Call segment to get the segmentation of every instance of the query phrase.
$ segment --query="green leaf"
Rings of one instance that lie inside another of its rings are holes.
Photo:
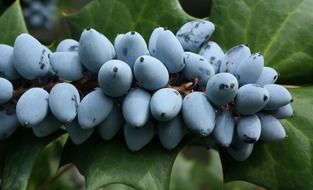
[[[69,135],[63,135],[55,140],[47,146],[42,150],[40,152],[36,159],[30,176],[28,181],[27,190],[36,190],[43,189],[47,190],[60,189],[74,189],[74,184],[73,180],[70,180],[68,175],[62,175],[72,167],[65,167],[57,171],[58,169],[64,145]]]
[[[266,64],[275,68],[280,72],[280,82],[289,83],[313,82],[312,71],[313,73],[313,38],[312,34],[313,28],[313,14],[312,10],[313,4],[313,0],[273,0],[269,1],[255,0],[214,0],[210,18],[217,26],[214,35],[214,40],[221,44],[225,50],[237,44],[243,43],[248,44],[253,52],[259,51],[264,53]]]
[[[147,189],[152,190],[164,190],[169,188],[170,176],[172,167],[177,154],[180,149],[179,147],[173,151],[168,151],[161,147],[161,146],[158,142],[154,141],[138,152],[132,152],[128,150],[124,142],[123,137],[115,137],[114,140],[107,142],[102,141],[97,135],[94,135],[86,142],[80,145],[74,145],[69,139],[65,146],[61,163],[63,164],[72,163],[77,166],[78,169],[85,178],[86,180],[86,190],[93,190],[105,185],[118,183],[127,185],[138,190],[143,190]]]
[[[18,0],[13,4],[1,15],[0,20],[0,29],[1,33],[0,38],[0,43],[8,44],[12,46],[15,40],[15,39],[20,33],[27,32],[27,29],[25,24],[22,10],[20,5],[19,0]]]
[[[191,147],[191,149],[194,148],[194,149],[190,154],[195,157],[208,157],[206,161],[200,161],[200,158],[194,159],[186,159],[186,156],[184,156],[184,151],[179,154],[176,159],[173,167],[170,188],[170,190],[193,189],[222,189],[223,185],[223,177],[222,168],[219,155],[217,151],[213,150],[205,151],[199,151],[202,149]]]
[[[160,0],[156,1],[146,0],[93,0],[92,2],[85,6],[82,10],[75,14],[67,17],[74,38],[79,39],[80,35],[84,28],[91,27],[106,35],[109,39],[114,40],[115,36],[120,33],[125,33],[132,30],[138,31],[141,34],[147,39],[155,27],[160,26],[168,27],[170,29],[174,31],[187,21],[193,19],[185,13],[180,6],[178,0]]]
[[[264,189],[253,184],[243,181],[231,181],[233,182],[226,183],[223,188],[223,190],[262,190]]]
[[[2,177],[1,189],[20,190],[25,190],[28,184],[28,181],[32,172],[33,168],[35,162],[37,157],[40,153],[43,148],[62,134],[60,131],[48,137],[44,138],[39,138],[35,137],[30,129],[19,129],[13,136],[8,139],[5,155],[1,155],[6,158],[4,158],[4,166],[3,170]]]
[[[261,143],[257,143],[251,156],[247,161],[241,162],[237,162],[233,160],[226,154],[222,154],[222,159],[225,181],[240,180],[245,180],[262,186],[269,189],[293,189],[302,190],[313,189],[313,148],[313,119],[312,115],[313,111],[313,87],[305,87],[301,88],[289,88],[294,98],[293,109],[294,107],[294,116],[292,119],[284,120],[283,123],[288,135],[287,139],[281,142],[268,144]]]
[[[121,184],[109,184],[111,185],[105,186],[105,190],[136,190],[134,188]]]

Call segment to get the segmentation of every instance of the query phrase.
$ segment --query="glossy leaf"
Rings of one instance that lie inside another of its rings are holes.
[[[313,70],[313,37],[312,33],[313,27],[313,14],[312,10],[313,4],[313,0],[273,0],[269,1],[255,0],[214,0],[213,7],[210,18],[217,26],[214,35],[214,40],[220,43],[224,49],[228,49],[234,45],[243,43],[248,44],[253,52],[261,51],[264,55],[266,64],[275,68],[280,72],[280,82],[287,83],[313,82],[312,74]]]
[[[253,52],[260,51],[264,53],[267,65],[275,67],[280,73],[280,82],[290,83],[313,82],[312,74],[313,68],[313,14],[311,10],[313,6],[313,0],[287,0],[283,1],[275,0],[270,1],[252,0],[215,0],[210,19],[216,24],[216,29],[213,39],[222,45],[225,50],[237,44],[247,43]],[[250,159],[244,162],[236,162],[222,152],[223,169],[226,182],[234,180],[245,180],[272,189],[313,189],[312,147],[313,143],[313,121],[312,117],[313,109],[313,87],[290,89],[294,96],[295,118],[283,121],[289,137],[283,142],[268,144],[258,143]],[[138,189],[168,189],[170,181],[170,175],[174,161],[181,147],[170,153],[162,148],[158,141],[154,141],[137,153],[129,152],[121,136],[109,142],[103,142],[96,134],[92,139],[81,145],[75,145],[69,141],[66,144],[63,157],[63,164],[73,162],[87,179],[86,184],[87,189],[96,189],[104,185],[122,183]],[[73,38],[78,39],[83,29],[87,27],[93,27],[113,40],[116,34],[134,30],[140,32],[147,40],[152,30],[157,26],[164,26],[174,31],[187,21],[194,19],[183,12],[177,0],[161,0],[157,1],[143,0],[94,0],[78,12],[72,15],[67,15]],[[57,136],[53,136],[39,140],[27,131],[22,133],[18,132],[5,145],[1,144],[0,149],[0,174],[2,174],[2,189],[25,189],[27,185],[37,157],[43,148]],[[17,1],[0,16],[0,43],[12,44],[16,36],[22,32],[27,32],[19,2]],[[187,160],[187,170],[183,169],[179,171],[200,175],[200,180],[194,185],[199,185],[206,176],[211,176],[211,172],[200,170],[203,165],[191,164],[195,169],[191,169]],[[182,176],[185,181],[191,180],[186,174]]]
[[[263,190],[263,188],[261,187],[259,187],[253,184],[243,181],[234,181],[232,182],[226,183],[223,188],[223,190],[235,190],[233,189],[240,190]]]
[[[62,169],[58,170],[60,160],[62,153],[63,147],[68,137],[66,134],[53,141],[42,150],[36,158],[31,174],[28,181],[27,190],[45,189],[49,190],[58,189],[74,189],[74,182],[70,179],[68,175],[61,175],[63,174],[71,169],[73,167],[67,166],[63,167]]]
[[[152,142],[141,150],[137,152],[132,152],[128,150],[122,137],[116,137],[111,141],[106,142],[102,140],[96,135],[94,135],[86,142],[80,145],[74,145],[69,139],[64,148],[62,164],[71,163],[75,164],[78,169],[85,178],[86,180],[86,190],[93,190],[105,185],[119,183],[124,184],[139,190],[149,189],[150,190],[163,190],[168,189],[170,180],[171,169],[177,154],[181,147],[177,148],[173,151],[168,151],[161,146],[159,142],[155,141]]]
[[[150,35],[153,29],[158,26],[168,27],[170,29],[175,31],[184,23],[193,18],[184,13],[178,1],[179,0],[160,0],[156,1],[146,0],[94,0],[87,5],[79,12],[73,15],[67,16],[74,39],[79,39],[79,37],[84,28],[91,27],[106,35],[111,40],[113,40],[117,34],[124,33],[133,30],[137,31],[147,39]]]
[[[247,161],[241,162],[237,162],[233,160],[224,152],[222,155],[222,159],[225,181],[240,180],[245,180],[265,187],[269,189],[313,189],[313,183],[312,179],[313,175],[313,151],[311,147],[313,146],[313,119],[312,115],[313,111],[313,87],[306,87],[304,88],[290,88],[294,98],[293,106],[294,108],[294,116],[292,119],[284,120],[283,123],[288,135],[287,139],[281,142],[268,144],[261,143],[257,143],[251,157]]]
[[[0,156],[4,158],[4,164],[2,178],[1,189],[20,190],[25,190],[28,184],[30,176],[33,170],[34,165],[37,157],[40,153],[43,148],[62,134],[61,130],[52,135],[45,138],[38,138],[34,136],[31,130],[27,129],[21,129],[8,139],[8,140],[5,154]]]
[[[193,147],[188,148],[180,153],[175,161],[172,172],[171,179],[170,190],[193,189],[197,190],[200,189],[222,189],[223,185],[223,177],[222,168],[218,152],[214,150],[205,151],[205,148]],[[185,154],[190,155],[195,158],[188,158]],[[186,151],[190,152],[187,154]]]
[[[22,10],[20,4],[19,0],[18,0],[14,3],[1,15],[0,20],[0,29],[1,33],[0,38],[0,43],[2,43],[12,45],[14,43],[16,36],[23,32],[27,32],[27,29],[25,24]]]
[[[134,188],[121,184],[110,184],[112,185],[105,186],[105,190],[136,190]]]

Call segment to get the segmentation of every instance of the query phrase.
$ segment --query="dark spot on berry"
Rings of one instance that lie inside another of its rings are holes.
[[[113,69],[113,72],[117,72],[118,70],[117,66],[116,68],[115,66]]]
[[[144,61],[144,57],[140,57],[140,60],[138,61],[143,62]]]
[[[86,30],[88,31],[92,28],[89,27],[87,27]]]
[[[186,63],[185,58],[184,56],[183,61],[184,65]]]
[[[254,143],[258,140],[257,139],[246,136],[248,135],[243,135],[244,137],[244,141],[248,143]]]
[[[190,42],[191,41],[190,36],[192,34],[188,33],[181,33],[183,34],[179,34],[176,36],[181,37],[183,38],[185,42]]]
[[[173,91],[178,97],[180,95],[178,91]]]
[[[75,51],[79,48],[78,47],[77,45],[74,45],[69,47],[69,51]]]
[[[92,121],[92,123],[95,123],[96,122],[96,118],[93,118]]]
[[[230,85],[230,88],[234,88],[235,86],[234,82],[233,84],[232,82]]]
[[[275,81],[277,79],[277,75],[276,74],[273,78]]]
[[[75,109],[76,113],[78,112],[78,108],[79,104],[77,98],[76,94],[75,96],[74,94],[71,100],[74,101],[75,105]]]
[[[135,31],[131,31],[131,35],[134,35],[135,33]]]
[[[293,99],[291,99],[290,102],[291,103],[295,100]]]
[[[263,97],[263,101],[266,101],[268,98],[268,96],[264,95]]]
[[[217,58],[214,56],[213,56],[209,59],[212,61],[213,61]]]
[[[253,58],[255,61],[256,57],[256,56],[254,56]]]
[[[45,65],[43,64],[42,65],[41,63],[40,68],[42,71],[45,67]]]
[[[44,58],[46,53],[46,51],[47,50],[43,49],[41,55],[39,63],[40,68],[42,71],[45,67],[46,66],[44,62]]]
[[[200,61],[204,61],[204,59],[202,58],[200,58]]]
[[[227,86],[229,85],[224,84],[220,84],[219,87],[220,90],[222,90],[229,87]]]

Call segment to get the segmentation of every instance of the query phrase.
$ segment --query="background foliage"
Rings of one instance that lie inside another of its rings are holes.
[[[85,144],[78,146],[72,144],[63,133],[61,129],[59,133],[49,137],[41,139],[35,138],[28,129],[21,129],[10,139],[0,143],[0,168],[1,188],[14,190],[35,189],[78,189],[65,173],[73,170],[72,162],[86,178],[86,189],[96,189],[104,185],[106,189],[165,189],[233,189],[239,184],[246,189],[256,189],[254,185],[235,182],[224,184],[236,180],[242,180],[262,186],[268,189],[313,189],[313,148],[313,117],[313,89],[310,85],[313,81],[313,21],[313,0],[273,0],[269,1],[253,0],[214,0],[212,6],[209,19],[217,25],[212,40],[216,41],[226,50],[237,44],[242,43],[248,44],[253,52],[263,52],[267,64],[278,70],[281,73],[279,83],[287,85],[294,97],[293,105],[295,113],[294,118],[282,121],[288,133],[287,141],[271,144],[258,143],[250,159],[243,162],[236,162],[221,150],[219,155],[216,151],[202,150],[207,157],[204,162],[183,156],[183,145],[171,152],[164,151],[157,139],[139,153],[132,153],[126,149],[124,141],[119,137],[109,142],[102,142],[96,134]],[[93,0],[79,11],[74,13],[67,8],[72,3],[60,4],[62,12],[62,19],[69,26],[65,36],[78,39],[82,30],[87,27],[92,27],[100,31],[113,40],[116,34],[134,30],[138,31],[147,39],[155,26],[164,26],[174,31],[185,22],[195,19],[184,12],[177,0],[161,0],[157,1],[145,0]],[[12,44],[16,36],[23,32],[28,32],[23,17],[20,2],[16,1],[0,16],[0,43]],[[116,185],[122,183],[132,187]],[[189,143],[185,140],[184,145]]]

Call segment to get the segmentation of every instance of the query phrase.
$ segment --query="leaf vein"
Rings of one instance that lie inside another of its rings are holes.
[[[306,0],[304,0],[298,4],[299,5],[295,7],[294,10],[293,10],[287,14],[287,15],[281,23],[279,27],[277,29],[272,37],[266,47],[265,47],[263,52],[265,57],[267,57],[267,55],[269,51],[278,38],[278,37],[281,33],[291,17],[296,13],[299,8],[305,1]]]

